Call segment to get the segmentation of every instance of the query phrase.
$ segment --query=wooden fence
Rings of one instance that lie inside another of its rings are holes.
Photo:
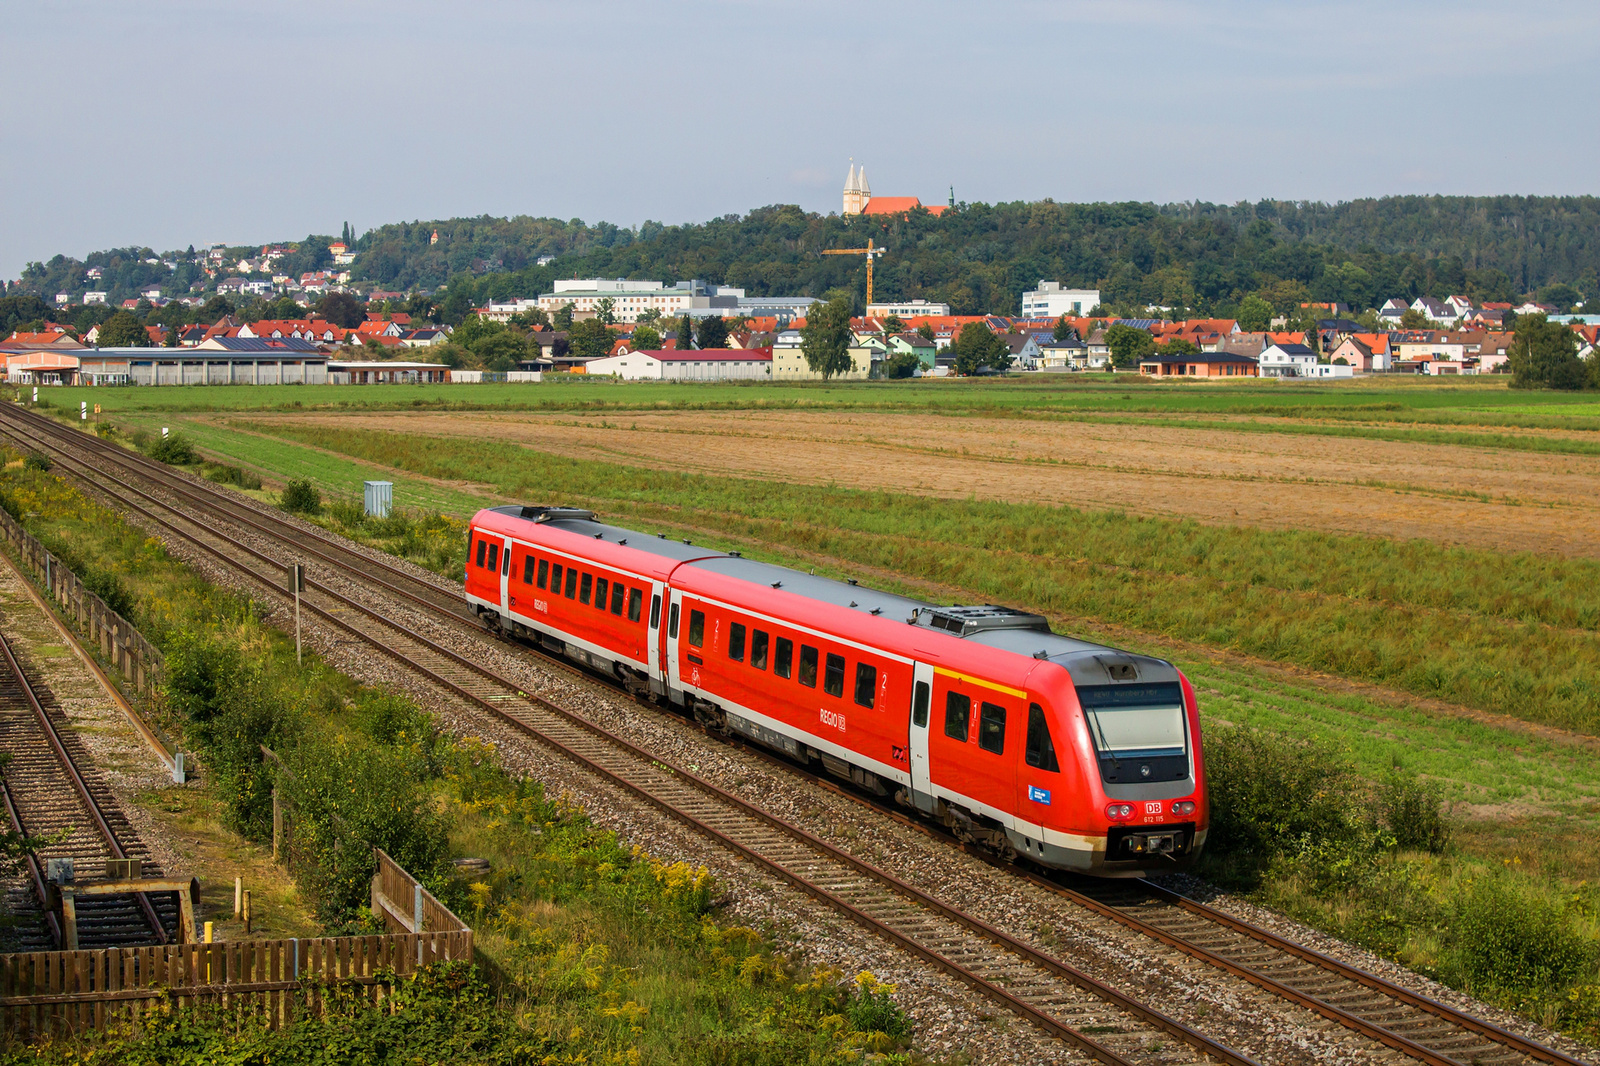
[[[0,535],[15,548],[23,566],[31,572],[79,629],[143,696],[155,694],[162,673],[163,656],[131,623],[109,607],[98,595],[86,588],[78,577],[50,553],[9,514],[0,509]]]
[[[266,940],[0,955],[0,1032],[17,1036],[99,1029],[118,1022],[139,1023],[149,1011],[210,1004],[262,1018],[275,1028],[302,1014],[320,1012],[331,987],[345,987],[375,1004],[383,1001],[399,979],[435,962],[473,959],[473,931],[379,849],[374,849],[379,867],[371,883],[375,911],[381,898],[397,905],[383,910],[386,926],[407,928],[406,932],[370,936]],[[401,899],[415,905],[411,912],[395,914]],[[421,929],[410,929],[419,913]]]

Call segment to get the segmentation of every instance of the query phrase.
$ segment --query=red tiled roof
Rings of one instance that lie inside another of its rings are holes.
[[[772,349],[768,347],[755,349],[710,349],[678,351],[674,349],[644,350],[638,353],[664,361],[695,362],[729,361],[770,360],[772,356]]]
[[[866,215],[877,215],[905,213],[923,206],[916,196],[886,197],[873,196],[861,212]],[[936,205],[926,208],[934,215],[940,214],[946,209],[945,205]]]

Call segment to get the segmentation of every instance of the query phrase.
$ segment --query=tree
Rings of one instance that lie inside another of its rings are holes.
[[[1004,341],[984,324],[974,322],[965,326],[954,342],[955,358],[954,367],[957,373],[964,376],[974,374],[985,367],[1001,371],[1010,365],[1011,359],[1009,348]]]
[[[550,328],[551,324],[550,316],[540,308],[534,307],[530,307],[514,315],[508,320],[508,324],[521,326],[530,329],[536,326]]]
[[[809,368],[814,372],[822,374],[825,380],[851,370],[854,364],[849,351],[852,338],[850,321],[853,309],[851,301],[843,297],[833,299],[826,304],[813,303],[807,311],[807,324],[801,330],[801,346]]]
[[[574,304],[570,301],[560,306],[556,311],[553,320],[554,329],[558,331],[566,331],[572,327],[573,321]]]
[[[612,325],[616,323],[615,310],[615,300],[611,297],[604,297],[597,302],[595,309],[595,318],[605,325]]]
[[[528,357],[527,343],[521,335],[505,329],[482,337],[471,348],[485,370],[500,372],[515,369],[522,360]]]
[[[885,335],[893,335],[905,331],[905,322],[897,315],[891,314],[882,320],[882,325]]]
[[[1582,295],[1574,286],[1563,283],[1557,283],[1544,286],[1539,290],[1538,297],[1540,302],[1555,306],[1560,313],[1569,313],[1574,305],[1580,302]]]
[[[150,347],[151,342],[142,322],[134,315],[126,311],[118,311],[100,325],[97,343],[98,347]]]
[[[1582,389],[1589,383],[1589,369],[1577,355],[1577,335],[1563,325],[1548,322],[1543,314],[1517,315],[1514,339],[1508,351],[1508,361],[1513,377],[1511,384],[1512,388]]]
[[[1248,332],[1263,332],[1269,328],[1274,313],[1272,305],[1260,296],[1251,293],[1240,302],[1236,318],[1241,330]]]
[[[334,292],[324,296],[316,306],[317,314],[323,319],[344,329],[354,329],[367,319],[367,306],[347,293]]]
[[[1403,330],[1424,330],[1429,328],[1432,324],[1431,320],[1422,312],[1412,308],[1407,308],[1402,313],[1400,325]]]
[[[1077,331],[1069,322],[1067,314],[1062,314],[1055,324],[1052,336],[1057,343],[1065,343],[1076,338]]]
[[[930,342],[936,341],[936,334],[931,324],[925,322],[917,328],[916,332],[926,340]]]
[[[634,350],[660,350],[663,341],[658,331],[649,325],[636,325],[632,335],[632,343]]]
[[[164,346],[168,348],[174,348],[178,347],[178,341],[180,332],[183,327],[177,324],[169,324],[166,328],[164,339]]]
[[[466,288],[453,285],[439,306],[440,317],[445,324],[455,326],[463,322],[473,308],[473,298]]]
[[[727,349],[728,326],[725,320],[717,315],[701,319],[696,336],[697,347],[701,349]]]
[[[1147,331],[1118,323],[1107,328],[1105,335],[1107,345],[1112,355],[1115,367],[1119,369],[1136,369],[1140,361],[1154,351],[1154,340]]]
[[[196,320],[208,324],[213,323],[225,316],[234,314],[236,310],[235,304],[225,296],[218,294],[202,305],[197,313]]]
[[[1162,343],[1155,344],[1155,353],[1165,356],[1194,355],[1199,353],[1200,349],[1192,342],[1184,338],[1174,337]]]
[[[612,334],[598,318],[589,318],[573,324],[569,332],[568,339],[572,353],[581,358],[601,358],[608,355],[614,341]]]
[[[677,341],[676,350],[691,350],[693,346],[693,328],[692,321],[689,315],[685,314],[679,320],[676,336]]]
[[[921,361],[915,353],[909,352],[902,352],[885,360],[883,364],[883,373],[886,378],[895,379],[911,378],[921,366]]]
[[[654,307],[650,307],[639,314],[636,318],[636,323],[651,325],[661,320],[663,316],[660,310]]]

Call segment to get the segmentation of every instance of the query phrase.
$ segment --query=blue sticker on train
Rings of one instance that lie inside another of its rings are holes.
[[[1035,786],[1029,786],[1029,799],[1035,802],[1047,805],[1051,804],[1051,791]]]

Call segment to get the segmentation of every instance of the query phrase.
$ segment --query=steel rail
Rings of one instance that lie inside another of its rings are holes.
[[[525,691],[517,684],[320,583],[308,580],[307,587],[392,629],[429,650],[599,738],[648,766],[652,765],[701,792],[815,850],[831,860],[877,882],[931,912],[978,935],[1153,1027],[1164,1030],[1203,1054],[1234,1066],[1254,1066],[1253,1060],[990,925],[931,896],[880,869],[701,778],[671,760],[637,746],[564,707]],[[962,965],[919,943],[833,893],[573,748],[487,699],[412,660],[316,604],[302,599],[301,608],[380,650],[429,681],[530,736],[602,778],[837,909],[848,918],[938,966],[970,986],[1102,1062],[1116,1066],[1129,1062],[1090,1037],[1054,1018]],[[283,567],[264,553],[194,519],[166,503],[104,471],[93,472],[146,499],[269,566]],[[113,491],[101,488],[170,532],[213,555],[233,570],[244,570],[238,560]],[[247,569],[244,573],[282,598],[286,592]],[[74,466],[84,469],[83,462],[63,455]]]
[[[65,748],[59,734],[37,696],[4,635],[0,633],[0,656],[7,670],[14,675],[49,747],[68,776],[96,832],[100,835],[114,859],[126,860],[128,856],[105,818],[75,762]],[[164,944],[168,941],[166,931],[145,893],[133,893],[139,908],[159,943]],[[41,900],[41,905],[49,912],[49,899],[47,894]],[[13,807],[13,818],[21,825]]]

